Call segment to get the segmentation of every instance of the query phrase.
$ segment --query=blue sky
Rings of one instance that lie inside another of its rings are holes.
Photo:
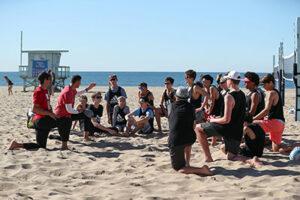
[[[20,37],[20,31],[23,30],[24,38],[23,46],[25,50],[34,49],[66,49],[70,51],[62,56],[61,65],[70,65],[72,71],[184,71],[190,68],[200,71],[221,72],[230,70],[267,72],[272,70],[272,54],[277,55],[280,41],[284,42],[285,55],[290,54],[294,48],[294,25],[296,17],[300,17],[300,1],[294,0],[244,0],[192,1],[160,0],[156,1],[136,0],[119,0],[107,1],[85,0],[80,1],[62,0],[0,0],[0,71],[17,71],[19,63]],[[25,65],[27,59],[23,59]]]

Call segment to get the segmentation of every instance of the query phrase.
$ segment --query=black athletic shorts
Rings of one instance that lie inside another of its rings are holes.
[[[207,122],[208,123],[201,123],[201,126],[208,137],[217,136],[223,137],[225,144],[225,148],[226,152],[230,152],[236,155],[238,154],[240,145],[240,141],[239,141],[235,139],[224,137],[225,136],[227,131],[229,131],[223,126],[219,124]]]
[[[170,147],[169,152],[170,152],[171,162],[173,169],[177,170],[176,171],[181,169],[181,168],[185,167],[186,163],[185,160],[185,156],[184,151],[185,147],[193,145],[191,144],[183,144],[185,145],[173,146],[175,147]]]

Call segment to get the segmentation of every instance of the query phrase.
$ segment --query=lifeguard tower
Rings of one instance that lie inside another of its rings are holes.
[[[51,70],[55,75],[55,89],[60,88],[60,89],[64,88],[65,81],[70,75],[70,66],[59,66],[61,55],[61,53],[68,52],[68,50],[22,50],[22,31],[21,33],[21,53],[20,57],[19,76],[21,78],[24,80],[23,91],[25,92],[27,88],[32,86],[37,87],[39,84],[37,78],[40,72]],[[22,54],[27,52],[28,56],[28,65],[22,65]]]

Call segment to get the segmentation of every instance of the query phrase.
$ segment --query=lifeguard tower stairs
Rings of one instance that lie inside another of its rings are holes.
[[[39,84],[37,78],[40,72],[46,71],[50,70],[55,73],[55,89],[60,89],[64,88],[65,84],[65,80],[70,76],[70,66],[60,66],[61,53],[68,52],[68,50],[22,50],[22,31],[21,33],[21,53],[20,57],[19,76],[21,78],[24,80],[23,91],[25,92],[27,88],[32,86],[36,88]],[[22,65],[22,54],[27,52],[28,56],[28,65]]]

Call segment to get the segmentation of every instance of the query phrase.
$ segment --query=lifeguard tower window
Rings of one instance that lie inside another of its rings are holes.
[[[40,72],[51,70],[55,75],[55,81],[54,85],[56,89],[62,89],[65,85],[65,81],[70,75],[70,67],[68,66],[59,66],[61,55],[61,53],[66,52],[68,52],[68,50],[34,50],[32,51],[21,51],[21,53],[28,53],[28,65],[25,65],[27,66],[21,64],[19,67],[19,76],[24,80],[23,91],[26,91],[26,88],[30,87],[34,87],[36,88],[39,84],[37,78]]]

